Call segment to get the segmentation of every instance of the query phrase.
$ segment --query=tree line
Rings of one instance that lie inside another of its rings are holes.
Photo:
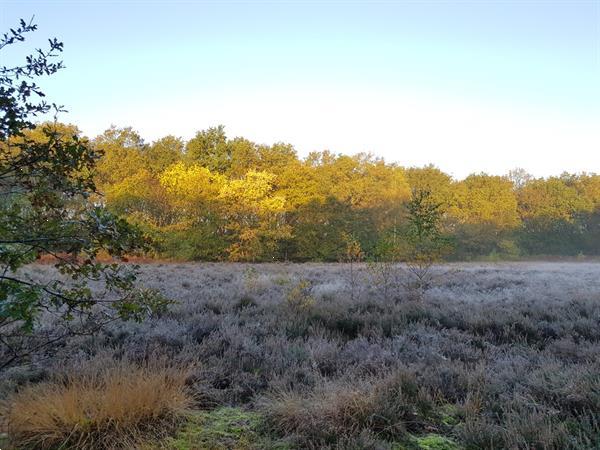
[[[434,166],[406,168],[366,153],[349,156],[326,151],[313,152],[303,159],[298,156],[292,145],[284,143],[258,144],[242,137],[228,138],[222,125],[199,132],[187,142],[175,136],[167,136],[147,144],[134,129],[112,127],[88,142],[100,156],[93,177],[101,195],[95,199],[112,212],[137,225],[153,239],[153,256],[194,260],[225,261],[337,261],[342,258],[350,242],[358,244],[366,258],[387,258],[392,247],[400,245],[408,225],[407,208],[413,190],[427,191],[441,212],[441,227],[453,243],[448,259],[507,258],[558,255],[600,255],[600,175],[583,173],[536,178],[519,168],[502,177],[478,172],[458,181]],[[52,124],[64,139],[86,140],[74,125]],[[43,140],[48,135],[39,127],[26,132],[28,139]]]

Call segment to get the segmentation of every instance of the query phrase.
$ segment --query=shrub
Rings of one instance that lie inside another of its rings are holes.
[[[311,293],[312,286],[309,280],[305,279],[301,280],[290,288],[287,293],[286,300],[287,305],[293,310],[297,312],[307,311],[313,307],[315,303],[315,300]]]
[[[259,288],[259,273],[255,267],[250,266],[245,269],[243,273],[243,281],[244,289],[250,294],[256,293]]]
[[[236,304],[235,306],[236,310],[243,310],[243,309],[256,306],[257,304],[254,298],[249,295],[245,295],[240,298],[240,299]]]
[[[351,301],[355,299],[359,285],[359,279],[357,267],[357,264],[364,259],[364,254],[361,247],[360,242],[350,235],[344,235],[345,246],[345,250],[341,260],[347,266],[347,271],[345,274],[347,281]]]
[[[189,403],[189,398],[185,388],[186,372],[158,364],[148,364],[142,367],[121,361],[108,368],[93,374],[84,373],[77,376],[70,376],[63,380],[57,379],[26,387],[7,400],[6,420],[8,425],[8,434],[11,444],[20,449],[47,449],[54,448],[69,449],[107,449],[130,448],[147,439],[160,437],[173,430]]]
[[[397,288],[397,268],[394,261],[380,260],[376,260],[374,261],[370,261],[367,265],[367,272],[369,276],[369,281],[371,285],[381,296],[384,300],[388,300],[391,293]]]
[[[325,445],[335,444],[347,437],[355,437],[365,433],[375,433],[379,437],[392,440],[407,438],[410,432],[423,432],[431,422],[435,405],[431,395],[418,385],[414,373],[399,371],[382,378],[367,379],[351,383],[329,383],[307,394],[288,391],[265,398],[262,404],[268,426],[277,434],[296,436],[302,448],[320,448]]]

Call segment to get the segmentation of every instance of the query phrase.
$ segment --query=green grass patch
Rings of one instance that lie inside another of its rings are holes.
[[[290,448],[284,443],[272,440],[267,436],[261,434],[260,429],[262,418],[258,413],[240,408],[222,407],[211,411],[203,411],[190,414],[188,421],[177,434],[174,438],[169,439],[166,443],[166,448],[174,450],[256,450],[261,449],[284,450]]]
[[[441,421],[444,425],[451,427],[458,425],[461,421],[461,417],[460,413],[458,409],[455,405],[447,404],[440,409]]]
[[[419,449],[426,450],[460,450],[460,447],[452,440],[446,437],[440,435],[434,434],[429,434],[425,436],[419,437],[415,439],[417,445]]]
[[[404,440],[397,442],[390,443],[392,450],[463,450],[463,448],[450,438],[437,434],[432,433],[422,436],[408,435]]]

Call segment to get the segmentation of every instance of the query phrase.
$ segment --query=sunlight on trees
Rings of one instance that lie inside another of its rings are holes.
[[[105,194],[103,200],[110,209],[124,215],[141,226],[155,238],[157,255],[196,259],[254,261],[281,260],[310,260],[337,261],[343,256],[346,244],[344,236],[353,235],[368,259],[382,259],[382,249],[400,238],[398,234],[407,224],[403,211],[414,189],[429,192],[431,201],[440,205],[444,212],[439,222],[457,243],[447,258],[461,259],[484,258],[512,258],[540,254],[574,255],[598,253],[600,177],[594,174],[566,174],[545,179],[536,179],[519,168],[502,177],[479,173],[457,181],[434,166],[404,168],[368,154],[342,155],[327,151],[310,153],[306,158],[299,158],[291,144],[258,144],[242,137],[228,138],[222,125],[198,132],[188,143],[169,135],[149,145],[131,128],[112,128],[93,140],[96,150],[103,153],[96,178]]]

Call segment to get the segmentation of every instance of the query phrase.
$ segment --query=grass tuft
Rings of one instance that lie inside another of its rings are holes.
[[[340,437],[356,437],[366,432],[373,432],[379,437],[392,441],[409,437],[411,433],[420,433],[434,424],[435,406],[434,399],[417,384],[413,374],[400,371],[382,378],[366,380],[351,385],[330,383],[321,386],[309,394],[303,395],[293,391],[281,392],[263,399],[262,404],[266,419],[266,425],[276,434],[283,436],[292,435],[301,437],[302,442],[308,442],[313,448],[321,448],[328,445],[339,444]]]
[[[122,361],[96,373],[69,377],[63,380],[57,379],[26,387],[8,399],[6,417],[8,425],[8,436],[11,446],[22,449],[110,449],[133,448],[143,440],[162,437],[173,430],[189,404],[189,398],[185,388],[185,372],[164,365],[152,364],[141,367]]]

